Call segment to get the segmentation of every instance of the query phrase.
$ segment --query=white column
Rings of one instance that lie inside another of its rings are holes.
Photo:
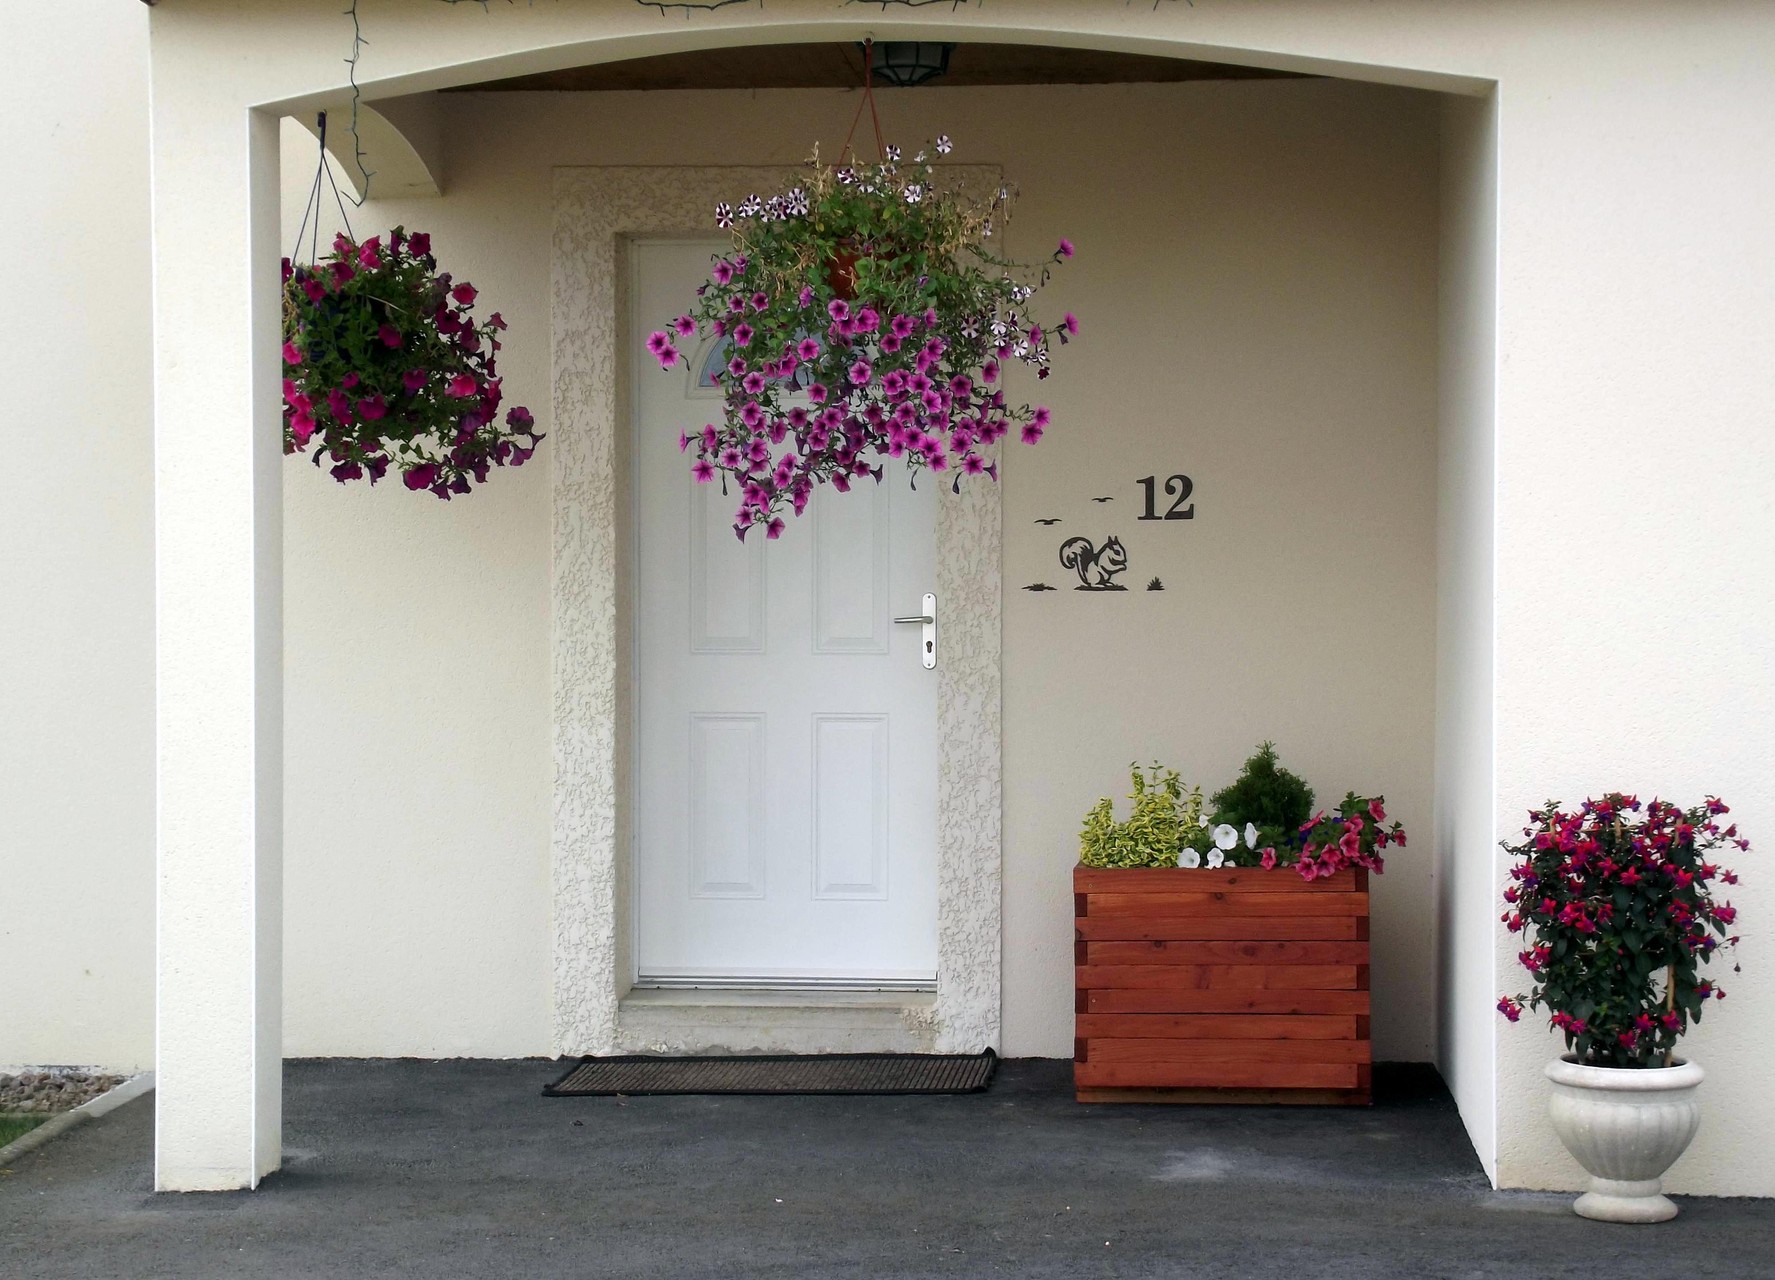
[[[281,1161],[282,690],[280,369],[276,118],[162,88],[166,67],[157,65],[153,124],[157,637],[157,1075],[155,1181],[158,1190],[249,1189]]]

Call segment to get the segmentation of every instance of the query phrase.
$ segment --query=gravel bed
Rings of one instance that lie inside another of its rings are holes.
[[[0,1113],[31,1114],[57,1114],[85,1104],[125,1081],[128,1077],[72,1067],[48,1067],[23,1071],[15,1075],[0,1072]]]

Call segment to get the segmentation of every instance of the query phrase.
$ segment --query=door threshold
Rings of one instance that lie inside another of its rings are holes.
[[[930,1007],[935,1003],[935,992],[930,990],[896,990],[837,988],[786,989],[781,988],[637,987],[632,989],[619,1001],[619,1011],[634,1008],[678,1008],[701,1007],[805,1009],[832,1008],[895,1008]]]
[[[803,978],[768,976],[733,977],[721,976],[696,977],[671,975],[661,976],[645,975],[636,980],[632,989],[664,989],[705,991],[734,990],[749,992],[887,992],[902,993],[933,992],[937,989],[934,976],[906,978]]]
[[[617,1036],[621,1052],[696,1054],[721,1053],[763,1053],[934,1052],[936,993],[929,991],[905,991],[637,988],[619,1000]]]

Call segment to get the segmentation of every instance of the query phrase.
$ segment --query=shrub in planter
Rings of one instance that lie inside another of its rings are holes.
[[[470,315],[478,294],[473,286],[438,271],[428,235],[396,228],[385,239],[375,235],[359,243],[340,234],[328,255],[312,266],[283,261],[284,440],[286,453],[305,453],[312,445],[316,466],[330,458],[332,475],[342,483],[367,478],[372,485],[394,468],[408,489],[427,490],[446,500],[486,481],[493,467],[522,466],[542,439],[527,408],[511,407],[500,417],[502,385],[495,366],[505,322],[497,312],[481,323]]]
[[[1217,793],[1213,816],[1203,817],[1200,789],[1185,787],[1174,770],[1134,768],[1133,814],[1119,823],[1108,799],[1092,808],[1081,834],[1081,865],[1074,870],[1076,994],[1075,1086],[1080,1101],[1248,1101],[1364,1104],[1370,1100],[1367,878],[1378,844],[1404,841],[1397,824],[1387,828],[1353,795],[1336,817],[1311,813],[1311,791],[1276,765],[1274,748],[1266,743],[1234,786]],[[1260,844],[1262,818],[1275,844]]]
[[[1363,797],[1349,791],[1334,814],[1313,810],[1314,793],[1304,781],[1279,765],[1273,742],[1264,742],[1245,763],[1237,780],[1212,796],[1213,814],[1206,824],[1227,865],[1294,866],[1305,879],[1328,876],[1347,866],[1361,866],[1378,873],[1385,867],[1380,851],[1390,844],[1405,845],[1407,836],[1398,822],[1387,825],[1383,796]]]
[[[815,155],[805,181],[780,194],[717,206],[716,222],[734,235],[734,253],[717,261],[693,308],[648,338],[649,349],[668,370],[682,358],[678,344],[686,339],[721,339],[732,353],[720,375],[723,419],[679,440],[698,482],[720,481],[740,498],[733,527],[741,538],[760,525],[769,539],[781,536],[785,511],[800,515],[818,483],[843,491],[864,478],[882,479],[882,458],[903,459],[916,470],[997,479],[996,445],[1013,432],[1030,445],[1040,440],[1051,419],[1046,407],[1011,403],[1004,384],[1005,366],[1020,363],[1046,379],[1053,342],[1066,343],[1079,328],[1072,314],[1045,325],[1028,313],[1029,300],[1074,248],[1064,239],[1044,264],[1017,264],[990,249],[1009,215],[1009,188],[978,198],[947,188],[932,159],[952,149],[945,136],[904,164],[893,146],[875,166],[826,166]]]
[[[1715,860],[1724,849],[1749,850],[1749,841],[1721,820],[1729,810],[1715,797],[1689,809],[1611,792],[1569,811],[1553,800],[1531,813],[1521,841],[1502,845],[1514,858],[1502,921],[1529,943],[1517,957],[1531,978],[1530,990],[1500,999],[1499,1012],[1515,1023],[1525,1008],[1545,1009],[1569,1052],[1547,1068],[1554,1085],[1550,1114],[1563,1141],[1592,1176],[1590,1188],[1574,1205],[1582,1215],[1617,1221],[1658,1221],[1674,1216],[1677,1208],[1661,1194],[1661,1175],[1687,1146],[1701,1118],[1695,1095],[1703,1071],[1675,1057],[1678,1040],[1722,992],[1700,971],[1721,947],[1735,943],[1736,910],[1720,897],[1720,887],[1737,883],[1737,875]]]
[[[1177,772],[1153,765],[1150,779],[1138,764],[1131,764],[1132,814],[1126,822],[1115,821],[1112,800],[1103,797],[1087,816],[1081,833],[1080,864],[1089,867],[1176,867],[1187,834],[1193,835],[1200,826],[1202,799],[1200,787],[1185,789]]]

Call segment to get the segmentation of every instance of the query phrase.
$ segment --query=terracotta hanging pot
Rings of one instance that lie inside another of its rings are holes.
[[[865,256],[863,246],[852,238],[840,242],[827,262],[825,276],[827,284],[837,298],[848,302],[855,300],[857,283],[856,270],[859,260]]]

